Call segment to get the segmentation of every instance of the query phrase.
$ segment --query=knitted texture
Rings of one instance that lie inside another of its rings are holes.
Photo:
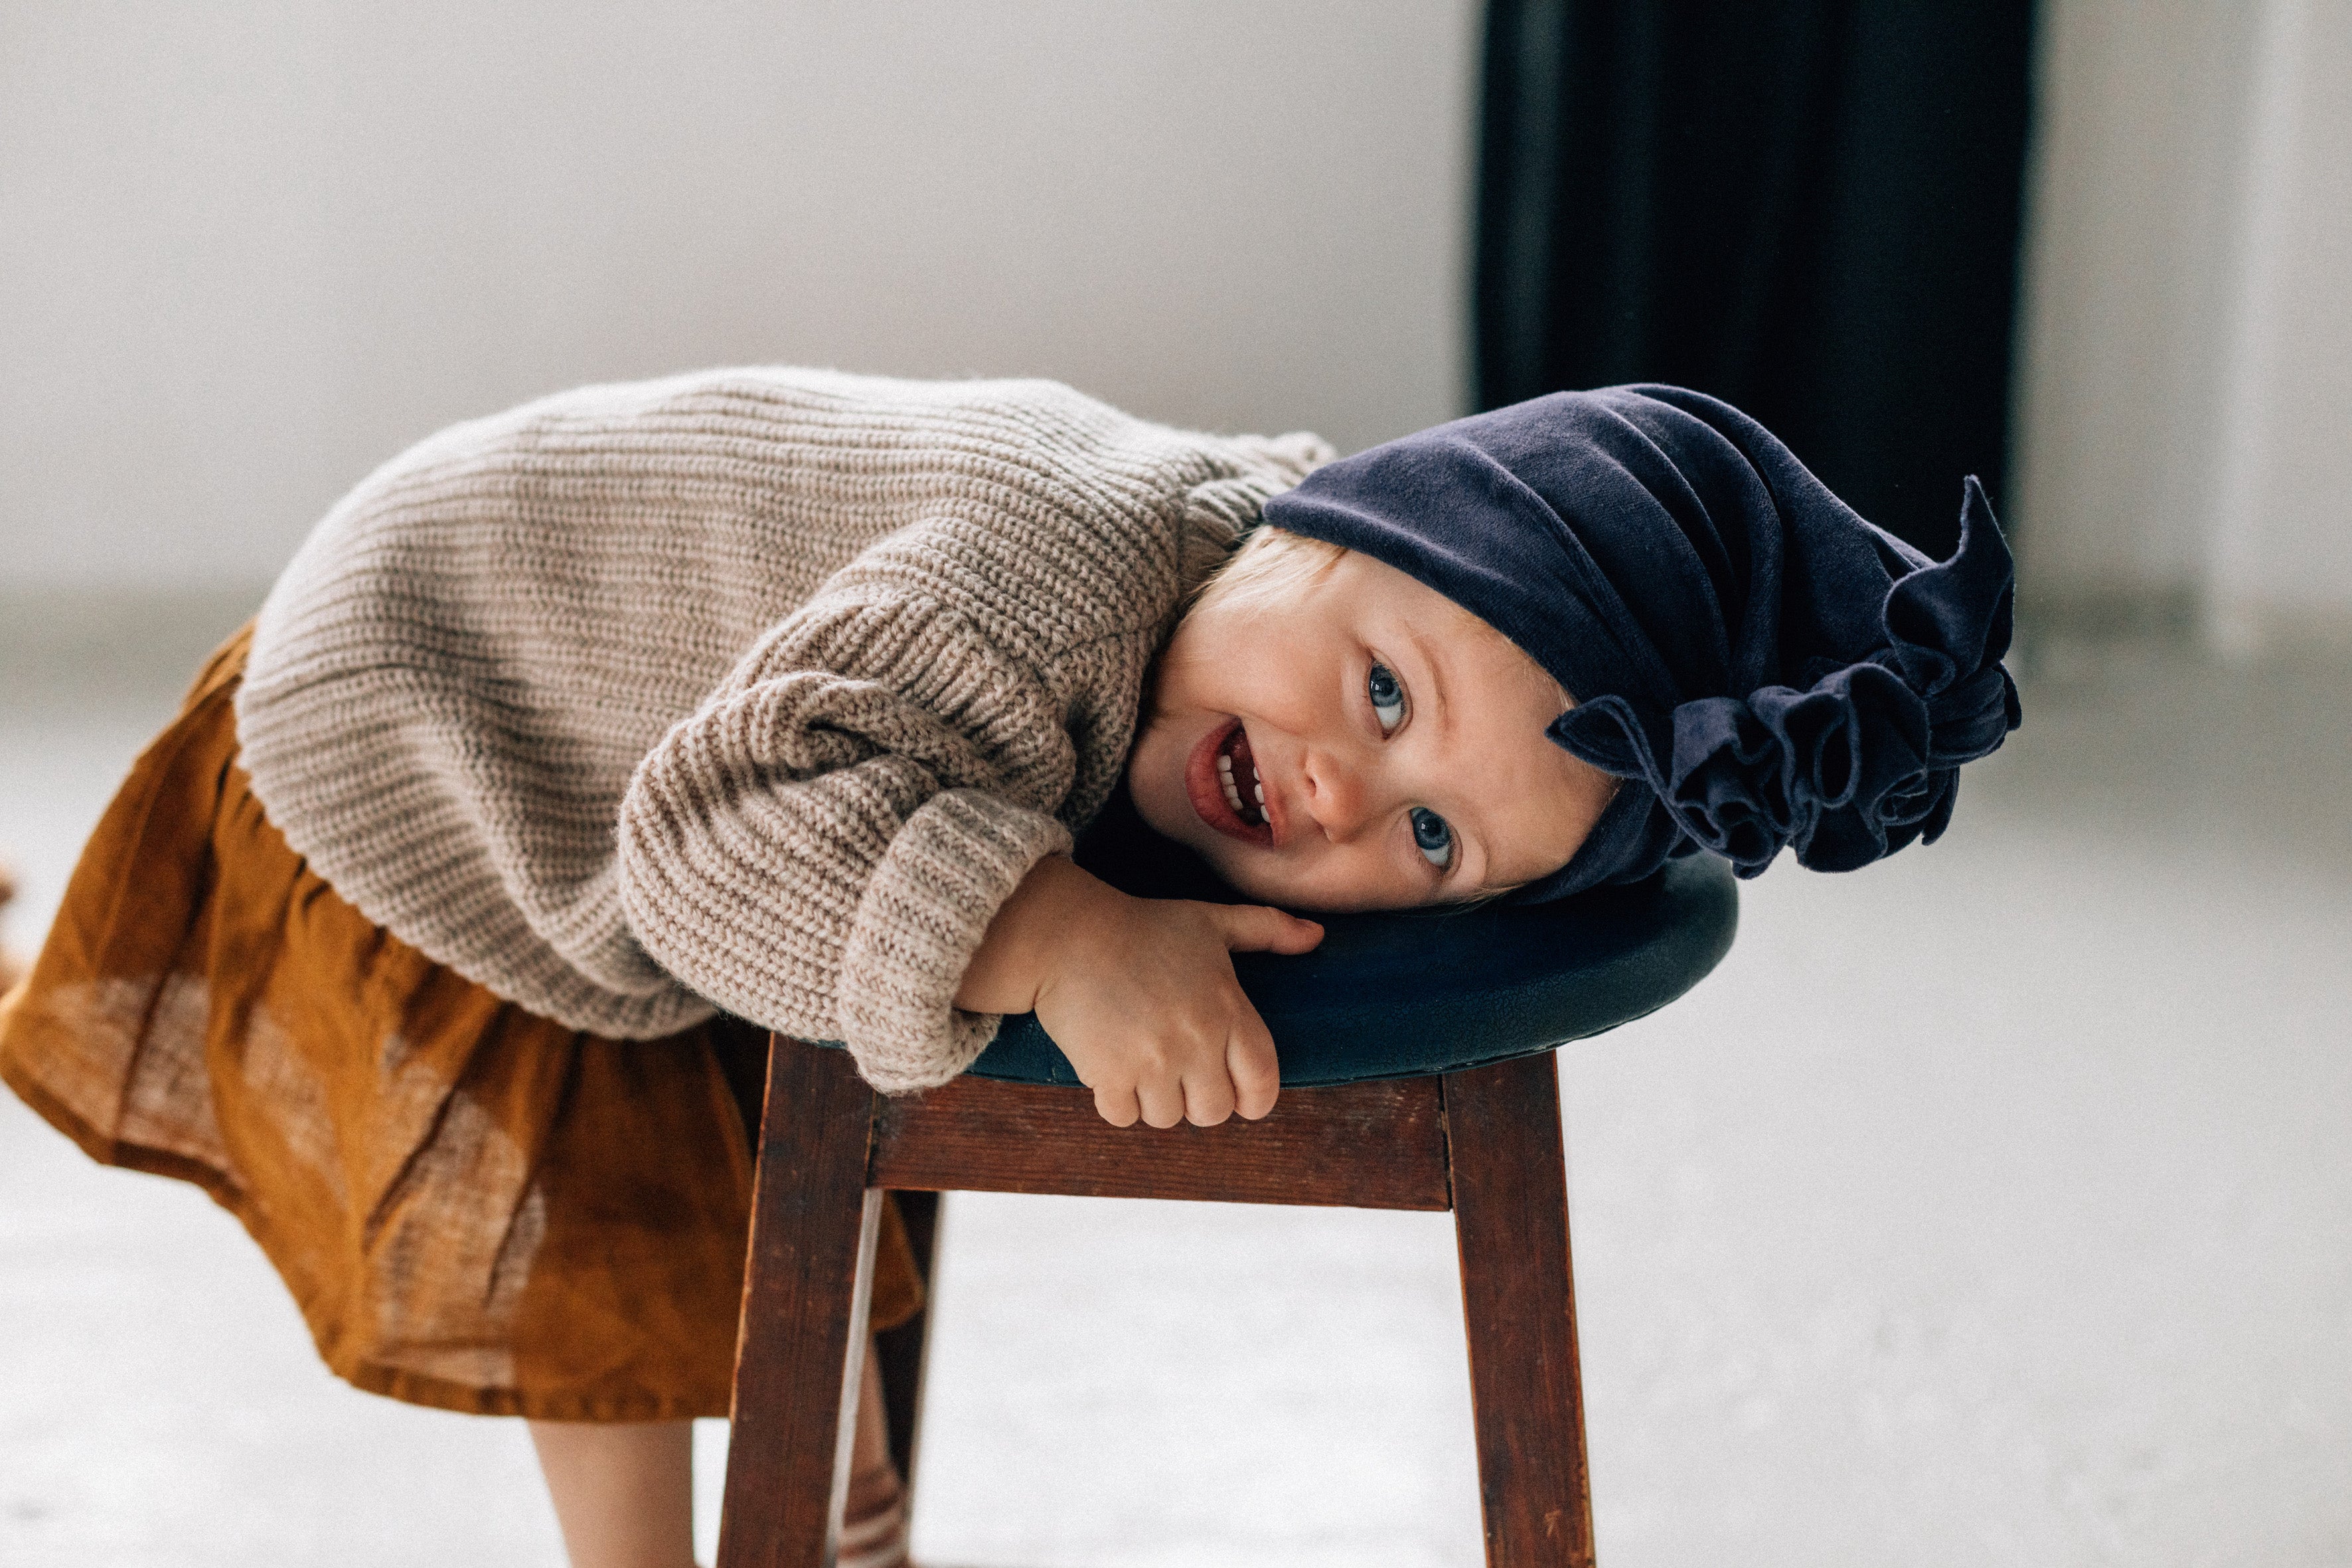
[[[1188,594],[1275,495],[1330,455],[1313,437],[1218,438],[1145,423],[1050,382],[916,383],[761,367],[575,391],[442,432],[373,474],[320,522],[263,606],[237,707],[242,760],[273,823],[345,900],[420,952],[534,1013],[609,1037],[656,1038],[724,1009],[792,1036],[844,1040],[877,1088],[903,1091],[951,1079],[994,1035],[996,1017],[958,1013],[951,997],[995,910],[1038,858],[1062,849],[1109,795],[1132,741],[1147,668]]]

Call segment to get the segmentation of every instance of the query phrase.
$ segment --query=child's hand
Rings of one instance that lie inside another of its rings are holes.
[[[1266,1027],[1239,986],[1229,954],[1234,951],[1307,952],[1320,942],[1320,926],[1273,909],[1136,899],[1108,889],[1112,898],[1087,926],[1077,946],[1041,987],[1034,1006],[1041,1021],[1095,1094],[1097,1110],[1111,1124],[1171,1127],[1181,1120],[1213,1126],[1237,1111],[1247,1120],[1262,1119],[1275,1105],[1278,1085],[1277,1056]]]
[[[1277,1061],[1269,1033],[1237,983],[1229,954],[1235,951],[1307,952],[1323,938],[1320,925],[1270,908],[1132,899],[1056,857],[1040,864],[1000,913],[957,995],[960,1006],[1013,1012],[1031,1007],[1088,1087],[1104,1119],[1115,1125],[1217,1125],[1235,1111],[1255,1121],[1273,1109],[1278,1086]]]

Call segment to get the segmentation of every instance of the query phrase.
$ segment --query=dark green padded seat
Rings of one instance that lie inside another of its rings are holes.
[[[1320,917],[1328,934],[1307,955],[1234,954],[1236,974],[1276,1040],[1284,1086],[1311,1086],[1444,1073],[1543,1052],[1637,1019],[1680,997],[1713,969],[1731,946],[1737,924],[1736,882],[1727,861],[1693,854],[1641,884],[1598,889],[1554,903],[1528,906],[1492,903],[1465,910]],[[1077,861],[1115,886],[1139,896],[1238,901],[1197,859],[1144,829],[1122,787],[1077,847]],[[1076,1086],[1080,1079],[1033,1014],[1010,1017],[969,1072],[1003,1081]]]
[[[1542,1052],[1636,1019],[1679,997],[1710,972],[1730,948],[1737,923],[1736,882],[1726,861],[1694,854],[1639,885],[1603,889],[1551,904],[1323,918],[1326,941],[1308,955],[1235,954],[1235,972],[1276,1042],[1285,1086],[1309,1086],[1440,1073]],[[1196,858],[1145,830],[1122,787],[1079,844],[1078,862],[1114,885],[1137,895],[1234,900]],[[1077,1085],[1076,1073],[1032,1014],[1011,1018],[969,1071],[982,1077],[1018,1082]]]
[[[1727,861],[1692,855],[1640,885],[1600,889],[1545,906],[1490,904],[1461,911],[1325,917],[1326,940],[1306,955],[1236,954],[1235,972],[1276,1042],[1285,1086],[1308,1086],[1444,1072],[1541,1052],[1639,1018],[1682,995],[1712,970],[1731,946],[1737,918],[1736,883]],[[1010,1019],[971,1068],[974,1075],[1013,1081],[1076,1085],[1077,1076],[1032,1014]]]

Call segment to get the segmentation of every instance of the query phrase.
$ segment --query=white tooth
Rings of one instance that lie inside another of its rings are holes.
[[[1262,807],[1265,803],[1265,791],[1262,784],[1256,784],[1255,788],[1255,797],[1257,804]]]
[[[1233,766],[1231,758],[1220,755],[1217,760],[1219,770],[1226,778],[1231,779],[1233,773]]]

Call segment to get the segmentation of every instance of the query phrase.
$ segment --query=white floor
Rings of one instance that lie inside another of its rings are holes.
[[[2305,662],[2231,673],[2156,659],[2030,689],[2028,730],[1972,778],[1948,839],[1851,879],[1779,870],[1748,889],[1738,947],[1684,1004],[1563,1056],[1600,1557],[1611,1568],[1683,1566],[2352,1564],[2352,663]],[[929,1563],[1467,1565],[1479,1560],[1465,1381],[1447,1220],[1423,1216],[961,1196],[951,1203],[917,1546]],[[293,1310],[237,1226],[190,1188],[99,1169],[10,1100],[0,1104],[0,1564],[556,1564],[561,1554],[520,1426],[414,1410],[343,1389],[314,1363]],[[0,845],[28,881],[12,933],[27,945],[121,765],[171,702],[168,689],[110,679],[85,694],[17,679],[0,691]]]

